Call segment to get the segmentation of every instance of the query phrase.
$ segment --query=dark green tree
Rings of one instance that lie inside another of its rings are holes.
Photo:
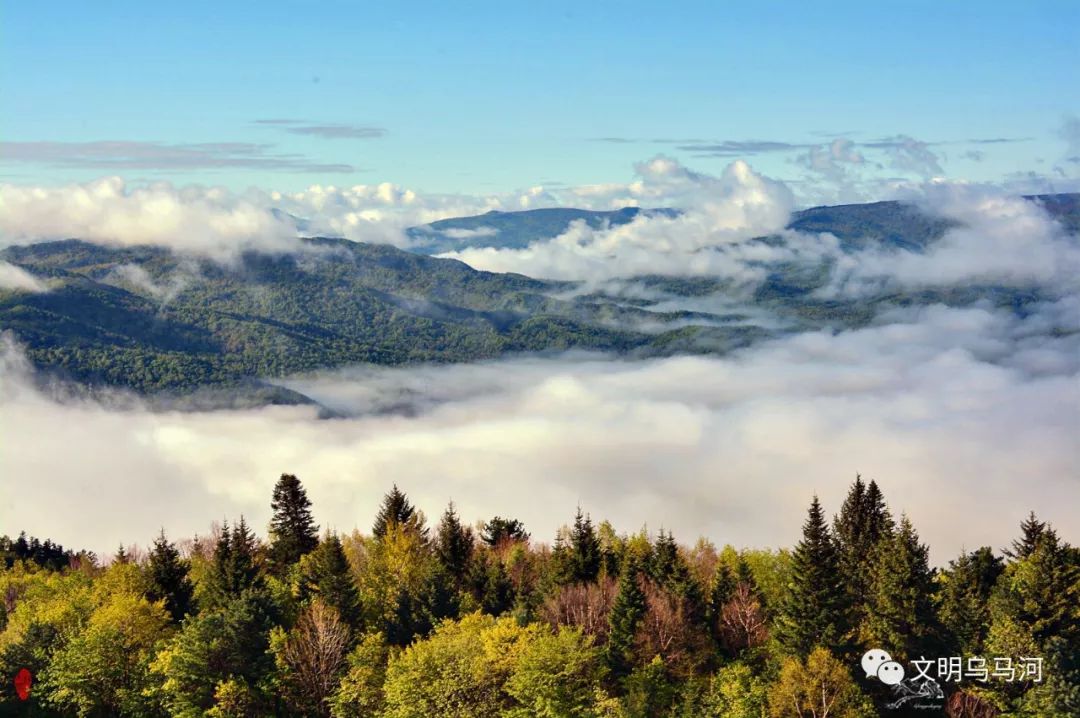
[[[919,537],[909,519],[904,516],[895,535],[880,544],[875,554],[876,563],[870,590],[870,599],[863,629],[864,644],[889,651],[894,657],[898,655],[906,659],[934,655],[943,649],[942,638],[943,631],[934,608],[935,588],[934,573],[929,564],[927,547],[919,542]]]
[[[973,552],[966,552],[951,562],[941,577],[942,588],[938,594],[938,613],[953,650],[966,655],[979,654],[989,629],[989,600],[993,589],[1004,568],[1001,558],[994,556],[992,548],[983,547]]]
[[[168,541],[163,529],[154,541],[145,570],[148,582],[147,597],[152,601],[164,601],[165,607],[174,622],[178,623],[193,610],[192,600],[194,589],[189,577],[190,566],[186,560],[182,559],[176,546]]]
[[[220,536],[216,544],[207,578],[206,596],[211,608],[222,606],[248,588],[261,588],[263,584],[257,555],[258,541],[247,525],[245,520],[242,516],[240,521],[230,530],[227,522],[223,524]]]
[[[523,523],[516,519],[509,519],[496,516],[485,524],[481,533],[481,540],[489,546],[494,547],[508,541],[525,541],[529,540],[529,534],[525,531]]]
[[[814,495],[803,530],[803,536],[792,556],[791,579],[786,588],[778,620],[778,636],[783,645],[791,651],[802,656],[808,655],[817,644],[836,652],[845,650],[845,637],[849,629],[849,596],[839,569],[839,551],[826,523],[819,499]]]
[[[442,567],[451,578],[458,589],[463,586],[473,556],[475,540],[471,529],[461,524],[452,502],[451,502],[442,517],[437,530],[435,542],[435,553]]]
[[[582,513],[578,506],[573,528],[570,535],[570,546],[572,557],[571,569],[572,581],[578,583],[585,583],[595,581],[600,571],[602,558],[600,542],[589,516]]]
[[[317,597],[337,611],[342,620],[355,630],[360,628],[361,620],[361,607],[359,593],[355,583],[352,570],[349,564],[339,537],[335,534],[330,534],[322,540],[314,550],[301,559],[299,571],[300,576],[298,590],[301,599],[308,600]]]
[[[721,562],[717,566],[709,585],[707,603],[707,618],[711,635],[716,642],[720,642],[719,623],[723,607],[733,598],[737,585],[737,579],[728,566]]]
[[[628,557],[621,569],[617,592],[609,616],[609,628],[608,643],[606,648],[608,665],[615,679],[622,678],[630,674],[635,664],[634,646],[638,628],[647,611],[646,599],[641,585],[642,573],[640,566],[632,557]]]
[[[833,524],[833,531],[839,550],[840,568],[858,621],[864,615],[873,573],[873,558],[877,544],[892,532],[892,520],[880,490],[873,480],[867,486],[858,474]]]
[[[282,575],[305,554],[315,549],[318,544],[318,527],[314,522],[309,499],[299,479],[293,474],[282,474],[274,487],[271,505],[273,513],[270,526],[269,562],[276,575]]]
[[[1080,551],[1059,539],[1055,531],[1046,525],[1033,552],[1015,565],[1011,578],[1011,588],[1016,604],[1017,618],[1030,629],[1032,635],[1039,647],[1045,647],[1050,639],[1056,637],[1064,638],[1074,646],[1080,645],[1080,622],[1077,618],[1077,607],[1080,603]]]
[[[1002,552],[1009,558],[1016,561],[1022,560],[1034,553],[1039,541],[1047,531],[1048,527],[1046,523],[1038,520],[1035,513],[1031,511],[1028,517],[1021,524],[1021,537],[1017,540],[1013,541],[1010,547]]]
[[[422,526],[419,513],[409,501],[405,493],[399,490],[395,483],[390,492],[385,495],[375,520],[372,531],[374,536],[381,539],[386,533],[388,528],[393,525],[397,525],[405,527],[410,526],[414,528],[426,537],[427,529]]]

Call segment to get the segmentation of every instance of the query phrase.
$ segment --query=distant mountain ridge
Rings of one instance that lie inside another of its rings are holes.
[[[628,207],[619,210],[601,211],[566,208],[547,208],[507,212],[494,211],[479,215],[447,219],[411,228],[405,232],[412,241],[410,251],[431,255],[486,247],[521,249],[535,241],[550,239],[566,232],[574,221],[583,221],[593,229],[626,225],[639,217],[658,216],[676,217],[681,213],[677,209]],[[787,228],[805,232],[832,232],[846,250],[861,249],[870,241],[902,249],[918,250],[942,236],[952,224],[948,220],[926,216],[913,205],[896,201],[882,201],[870,203],[812,207],[794,213]],[[1080,231],[1080,193],[1028,196],[1027,199],[1038,202],[1072,232]]]

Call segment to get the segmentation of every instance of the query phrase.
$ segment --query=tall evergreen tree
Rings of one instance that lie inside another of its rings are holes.
[[[870,590],[870,599],[862,633],[865,645],[884,649],[893,655],[909,659],[924,655],[933,655],[942,649],[942,631],[933,603],[935,586],[933,570],[929,566],[927,547],[919,542],[919,538],[909,519],[904,516],[895,535],[881,543],[875,553],[876,563]]]
[[[273,490],[271,506],[273,513],[270,525],[270,538],[269,557],[271,566],[278,575],[283,575],[289,567],[299,561],[303,555],[315,549],[318,544],[318,527],[314,522],[309,499],[299,479],[293,474],[282,474]]]
[[[989,629],[989,598],[998,578],[1004,569],[1001,559],[995,556],[989,547],[984,547],[972,552],[964,552],[958,559],[951,561],[948,568],[941,576],[942,587],[938,594],[938,613],[949,639],[951,649],[966,655],[974,655],[980,653]]]
[[[163,528],[158,537],[154,540],[146,570],[149,586],[146,594],[151,601],[163,600],[166,609],[174,622],[179,623],[192,609],[193,586],[189,578],[189,563],[182,559],[176,546],[167,540]]]
[[[427,530],[422,524],[420,515],[409,501],[405,493],[394,484],[391,491],[385,495],[375,520],[372,531],[375,537],[382,538],[390,526],[395,525],[414,528],[423,536],[427,537]]]
[[[599,574],[602,560],[600,543],[589,516],[583,514],[579,506],[576,514],[573,528],[570,535],[571,567],[571,582],[586,583],[594,581]]]
[[[213,608],[220,607],[249,588],[261,588],[263,584],[257,557],[258,542],[242,515],[239,522],[230,530],[227,523],[223,523],[221,534],[216,544],[208,576],[207,596]]]
[[[324,538],[314,550],[301,559],[299,592],[302,599],[318,597],[323,603],[336,609],[341,619],[354,629],[359,629],[361,621],[360,599],[352,571],[339,538],[336,534],[330,534]]]
[[[839,567],[840,561],[837,546],[829,530],[818,498],[814,495],[803,530],[803,536],[792,556],[791,580],[787,585],[778,622],[778,632],[781,642],[790,650],[802,656],[809,655],[816,644],[837,652],[845,649],[844,640],[849,628],[849,597]]]
[[[672,533],[661,530],[655,543],[649,561],[647,574],[657,584],[682,601],[683,609],[686,613],[687,620],[703,629],[707,620],[707,607],[702,588],[682,555]]]
[[[879,487],[873,480],[867,486],[858,474],[833,524],[834,534],[839,550],[841,572],[858,620],[864,615],[872,578],[875,547],[892,532],[892,520]]]
[[[1035,548],[1027,557],[1013,566],[1011,588],[1016,598],[1018,619],[1030,629],[1032,636],[1040,647],[1045,647],[1051,638],[1062,637],[1075,646],[1080,645],[1080,622],[1077,615],[1077,608],[1080,604],[1080,551],[1059,539],[1055,531],[1045,525]]]
[[[1034,553],[1039,541],[1048,530],[1047,524],[1037,519],[1035,512],[1031,511],[1028,517],[1021,524],[1021,537],[1017,540],[1013,541],[1010,548],[1003,551],[1006,556],[1013,560],[1018,561],[1025,559]]]
[[[452,501],[444,512],[438,527],[435,542],[435,552],[439,562],[458,588],[461,588],[465,580],[473,554],[475,541],[471,530],[461,524]]]
[[[720,642],[719,623],[724,606],[733,598],[737,585],[737,580],[729,566],[723,563],[719,563],[710,582],[707,601],[707,616],[710,632],[715,641]]]
[[[607,647],[607,661],[614,677],[622,678],[630,674],[634,666],[634,648],[638,628],[647,611],[646,599],[640,583],[641,577],[640,566],[632,557],[628,557],[621,569],[617,592],[609,616],[609,631]]]

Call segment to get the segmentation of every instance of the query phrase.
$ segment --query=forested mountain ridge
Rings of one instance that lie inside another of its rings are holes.
[[[160,247],[107,247],[74,239],[8,247],[0,252],[0,259],[26,271],[49,287],[44,293],[0,288],[0,331],[10,331],[35,366],[86,384],[127,387],[140,392],[189,391],[205,385],[224,385],[358,363],[392,364],[470,361],[513,353],[588,349],[646,356],[692,352],[723,353],[784,331],[864,326],[882,306],[935,303],[965,305],[981,300],[1018,309],[1041,298],[1038,291],[989,286],[964,286],[861,298],[821,297],[814,293],[828,278],[828,266],[773,265],[753,294],[729,303],[730,283],[715,277],[646,276],[633,278],[638,291],[621,293],[604,287],[585,292],[578,284],[479,271],[459,261],[342,239],[310,238],[296,254],[245,253],[229,264],[180,255]],[[790,227],[808,232],[833,232],[848,252],[877,243],[918,251],[940,237],[949,223],[924,217],[910,206],[894,203],[813,208],[796,214]],[[610,217],[575,209],[546,212],[499,213],[501,242],[517,222],[528,236],[586,216],[605,223]],[[1036,198],[1068,227],[1080,225],[1080,194]],[[297,401],[297,395],[261,386],[260,401]],[[444,227],[472,226],[489,215],[445,221]],[[761,323],[748,316],[767,312],[773,321]],[[709,300],[699,307],[686,298]],[[616,213],[627,222],[634,213]]]

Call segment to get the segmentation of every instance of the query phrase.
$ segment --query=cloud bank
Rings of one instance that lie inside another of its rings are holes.
[[[760,345],[727,357],[683,357],[636,362],[577,355],[453,366],[354,370],[286,382],[349,417],[322,421],[310,406],[207,413],[156,413],[125,401],[123,411],[95,401],[57,401],[31,386],[24,361],[9,344],[0,373],[0,477],[0,510],[29,531],[105,551],[132,539],[149,540],[162,524],[175,537],[206,530],[209,521],[244,513],[260,530],[267,524],[271,484],[282,471],[296,472],[308,486],[320,523],[342,530],[367,527],[382,494],[396,481],[433,517],[452,498],[469,521],[500,514],[520,517],[538,539],[550,539],[578,505],[624,530],[670,528],[685,542],[700,534],[737,545],[789,545],[796,539],[810,496],[816,491],[833,512],[857,470],[880,481],[894,509],[908,511],[941,563],[964,547],[1004,546],[1029,508],[1055,523],[1069,541],[1080,535],[1080,444],[1080,303],[1073,297],[1040,305],[1024,319],[985,307],[954,309],[938,306],[896,312],[859,331],[806,333]]]

